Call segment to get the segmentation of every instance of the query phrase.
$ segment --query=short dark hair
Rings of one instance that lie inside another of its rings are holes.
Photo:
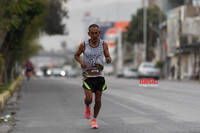
[[[97,27],[99,30],[99,26],[96,24],[91,24],[88,28],[89,32],[90,30],[90,28],[95,27]]]

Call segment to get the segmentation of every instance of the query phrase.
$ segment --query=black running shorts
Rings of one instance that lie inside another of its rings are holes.
[[[96,90],[103,91],[107,89],[107,85],[106,85],[104,77],[90,77],[86,78],[83,82],[82,88],[83,87],[85,89],[91,90],[92,92],[96,92]]]

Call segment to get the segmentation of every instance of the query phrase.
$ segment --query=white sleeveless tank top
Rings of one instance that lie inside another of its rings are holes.
[[[97,47],[93,47],[89,45],[89,39],[88,41],[84,41],[85,49],[84,53],[83,54],[83,61],[85,62],[86,66],[86,68],[82,69],[83,72],[87,72],[90,68],[95,66],[96,63],[101,64],[103,67],[104,65],[104,55],[103,40],[100,39],[99,44]],[[87,75],[87,77],[93,77],[104,76],[103,71],[101,71],[101,72],[95,75]]]

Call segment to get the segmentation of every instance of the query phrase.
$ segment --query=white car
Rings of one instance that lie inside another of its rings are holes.
[[[52,70],[52,75],[55,76],[62,76],[62,77],[66,76],[66,72],[61,68],[57,67],[54,67],[50,70]]]
[[[43,77],[44,75],[43,71],[39,68],[35,69],[35,75],[38,77]]]
[[[123,72],[123,76],[126,78],[137,78],[138,77],[138,73],[137,69],[133,68],[124,68]]]
[[[114,72],[114,68],[112,64],[105,64],[104,66],[104,70],[103,70],[106,75],[112,75]]]
[[[160,73],[160,69],[156,67],[155,63],[149,62],[145,62],[141,63],[141,64],[138,69],[139,74],[138,77],[141,78],[154,78],[159,79]]]

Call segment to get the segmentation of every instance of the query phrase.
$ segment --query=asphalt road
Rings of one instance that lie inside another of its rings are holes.
[[[193,82],[160,81],[157,87],[139,87],[139,81],[131,79],[119,79],[111,77],[106,77],[108,88],[104,93],[102,98],[102,107],[98,119],[99,129],[90,129],[90,121],[86,119],[83,114],[84,109],[83,98],[84,98],[83,91],[81,87],[81,78],[43,78],[33,79],[29,82],[25,81],[22,88],[20,100],[18,102],[19,109],[16,115],[17,123],[13,133],[92,133],[96,132],[101,133],[200,133],[200,84]]]

